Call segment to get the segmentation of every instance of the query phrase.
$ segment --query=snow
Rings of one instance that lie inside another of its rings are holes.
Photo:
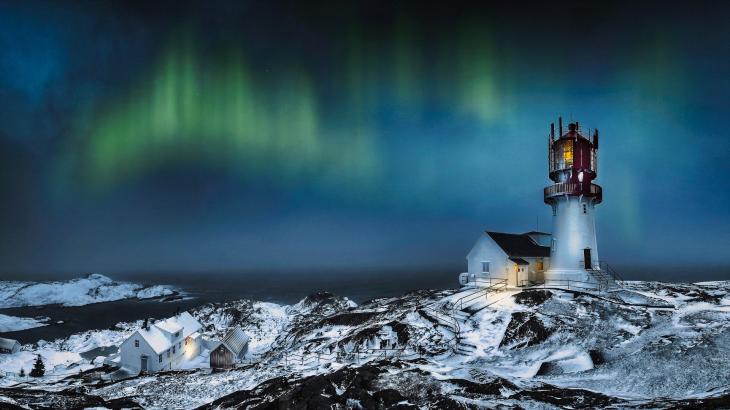
[[[105,276],[98,274],[90,274],[83,278],[72,279],[67,281],[35,282],[5,281],[0,283],[0,308],[60,304],[64,306],[80,306],[95,303],[134,298],[143,299],[173,295],[179,290],[170,287],[157,285],[149,287],[141,284],[115,281]]]
[[[508,406],[535,407],[512,397],[521,390],[539,389],[547,383],[562,389],[583,389],[616,397],[646,400],[659,397],[684,398],[725,391],[722,386],[730,385],[730,377],[724,369],[730,368],[730,307],[726,303],[730,282],[703,284],[663,284],[652,282],[631,282],[619,298],[554,289],[540,291],[549,296],[534,303],[518,302],[520,290],[505,290],[476,301],[474,313],[449,311],[450,301],[457,300],[465,293],[457,290],[412,293],[399,298],[382,298],[358,307],[341,298],[315,298],[289,306],[244,300],[205,305],[191,311],[193,317],[203,325],[199,332],[208,340],[220,339],[232,326],[240,326],[250,338],[246,364],[226,372],[211,372],[208,366],[209,349],[183,365],[186,371],[145,376],[98,386],[86,385],[90,393],[109,399],[132,396],[145,408],[195,408],[239,390],[250,389],[267,380],[281,376],[296,377],[333,372],[350,366],[362,366],[366,363],[398,363],[387,372],[394,377],[407,370],[417,370],[442,384],[442,391],[459,391],[448,383],[457,378],[485,384],[501,376],[518,387],[500,388],[495,402],[474,400],[488,407]],[[27,347],[7,360],[0,356],[0,368],[30,368],[37,352],[58,368],[51,371],[57,374],[93,366],[77,354],[98,347],[118,345],[141,324],[120,324],[117,329],[84,332],[65,339]],[[511,323],[522,320],[526,330],[516,336]],[[449,327],[448,318],[458,318],[458,330]],[[382,345],[396,351],[378,350]],[[540,371],[547,363],[550,371]]]
[[[45,317],[30,318],[24,317],[17,317],[0,314],[0,333],[16,331],[39,327],[48,325],[49,318]]]

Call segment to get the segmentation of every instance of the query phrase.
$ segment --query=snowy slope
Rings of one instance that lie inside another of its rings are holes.
[[[96,379],[69,378],[60,382],[40,380],[32,394],[20,387],[0,394],[24,404],[23,394],[41,396],[37,389],[63,391],[80,401],[84,397],[72,395],[82,386],[89,400],[136,402],[146,408],[220,408],[277,407],[281,402],[297,408],[391,408],[493,408],[497,407],[546,408],[617,408],[730,407],[730,282],[671,284],[651,282],[627,282],[625,290],[597,295],[557,289],[512,290],[493,293],[457,310],[453,304],[469,290],[419,291],[394,298],[377,299],[358,306],[347,299],[321,292],[289,307],[243,300],[202,306],[194,311],[209,337],[222,335],[228,326],[241,325],[252,338],[252,352],[246,364],[230,371],[188,370],[136,377],[112,383],[95,384]],[[117,341],[139,324],[126,324],[119,329],[95,336],[93,331],[79,337],[27,349],[83,349]]]
[[[80,306],[95,303],[112,301],[133,298],[143,299],[175,295],[179,290],[166,286],[150,286],[134,283],[115,281],[105,276],[98,274],[90,274],[85,277],[64,281],[38,282],[0,281],[0,308],[57,304],[65,306]]]

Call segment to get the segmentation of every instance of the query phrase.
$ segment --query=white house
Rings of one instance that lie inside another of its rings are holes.
[[[133,372],[153,372],[178,368],[182,362],[194,358],[200,354],[201,336],[199,332],[202,326],[194,317],[187,312],[183,312],[175,316],[151,324],[136,331],[120,345],[120,365]]]
[[[544,281],[543,274],[549,267],[551,235],[543,232],[530,232],[522,234],[503,233],[486,231],[479,238],[467,256],[468,272],[462,274],[460,280],[463,286],[469,283],[478,284],[488,284],[483,281],[506,279],[509,287],[526,286]]]
[[[4,338],[0,338],[0,353],[5,354],[11,354],[15,353],[19,351],[21,346],[17,340]]]

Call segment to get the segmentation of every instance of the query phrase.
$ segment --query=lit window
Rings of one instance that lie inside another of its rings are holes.
[[[579,171],[578,177],[578,181],[582,183],[584,178],[584,174],[582,170],[580,173]]]
[[[486,261],[482,261],[484,262],[481,262],[482,266],[482,273],[489,273],[490,271],[490,262]]]
[[[135,347],[138,348],[139,348],[139,340],[137,339],[135,339],[134,344]]]
[[[563,145],[563,154],[564,166],[565,168],[570,167],[573,165],[573,146],[572,141],[570,141],[564,144]]]

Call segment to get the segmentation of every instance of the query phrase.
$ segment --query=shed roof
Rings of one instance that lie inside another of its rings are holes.
[[[243,350],[246,346],[249,340],[248,337],[238,325],[230,330],[225,336],[222,341],[234,354],[239,355]]]
[[[17,345],[21,345],[20,344],[17,340],[4,338],[0,338],[0,348],[11,350]]]
[[[509,257],[550,257],[550,247],[538,245],[528,234],[515,234],[494,232],[486,231],[486,232]]]
[[[514,257],[510,257],[509,259],[518,265],[529,265],[529,262],[528,262],[521,258]]]

